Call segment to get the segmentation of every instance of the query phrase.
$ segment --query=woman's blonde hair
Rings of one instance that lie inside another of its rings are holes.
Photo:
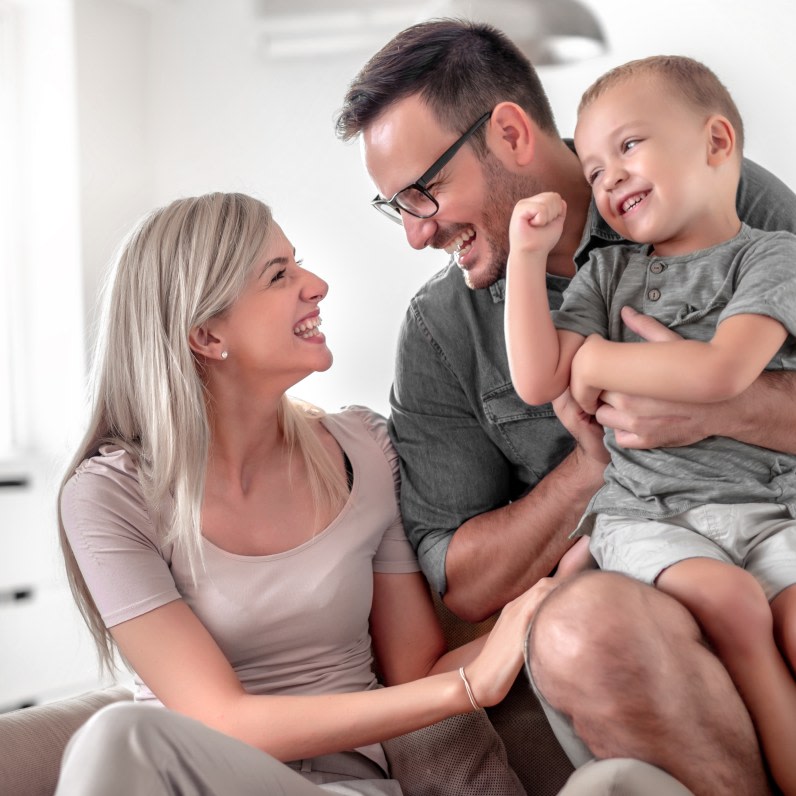
[[[91,375],[92,415],[86,434],[64,476],[60,491],[83,460],[96,454],[103,443],[119,445],[129,453],[137,465],[141,489],[155,527],[164,543],[173,543],[186,551],[194,572],[202,560],[200,518],[210,434],[202,369],[189,344],[189,331],[226,311],[241,294],[253,264],[261,255],[274,225],[271,210],[253,197],[234,193],[214,193],[178,200],[147,215],[123,242],[106,286]],[[316,436],[309,417],[322,414],[319,410],[283,397],[276,416],[288,448],[303,457],[316,506],[326,509],[342,506],[348,487]],[[62,525],[59,491],[59,535],[71,590],[95,641],[102,666],[112,668],[114,646],[81,573]],[[160,506],[174,505],[169,517],[161,516]]]

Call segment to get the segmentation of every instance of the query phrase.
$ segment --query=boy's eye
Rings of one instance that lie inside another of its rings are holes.
[[[639,142],[637,139],[631,139],[624,142],[623,149],[625,152],[635,147]]]
[[[587,180],[589,185],[593,185],[598,178],[602,172],[602,170],[595,170],[587,175]]]

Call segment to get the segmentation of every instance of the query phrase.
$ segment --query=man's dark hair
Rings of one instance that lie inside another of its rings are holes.
[[[361,133],[390,105],[412,95],[418,95],[424,100],[444,128],[462,134],[476,119],[502,101],[512,101],[522,107],[543,131],[558,135],[549,101],[533,66],[512,41],[502,32],[488,24],[463,20],[439,19],[420,23],[403,30],[372,57],[350,84],[336,122],[336,133],[341,140],[348,141]],[[480,129],[473,140],[477,151],[484,152],[484,132]]]

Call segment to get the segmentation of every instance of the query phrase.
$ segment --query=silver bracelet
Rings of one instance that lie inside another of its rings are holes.
[[[480,705],[478,703],[475,698],[472,690],[465,673],[464,667],[460,667],[458,671],[461,678],[464,684],[468,698],[474,710],[477,711],[481,709]]]

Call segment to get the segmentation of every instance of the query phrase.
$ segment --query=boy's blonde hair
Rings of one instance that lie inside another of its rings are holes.
[[[607,90],[627,80],[641,76],[650,76],[663,81],[692,108],[708,115],[717,113],[726,117],[735,130],[738,154],[743,151],[744,137],[743,122],[737,107],[728,90],[711,70],[699,61],[685,56],[660,55],[631,61],[609,71],[596,80],[583,94],[578,109],[578,115]]]

